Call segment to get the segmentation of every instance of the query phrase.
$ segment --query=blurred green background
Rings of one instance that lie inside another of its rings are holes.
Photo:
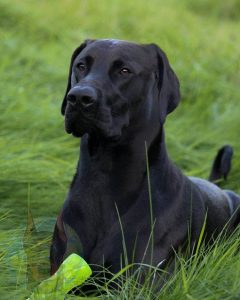
[[[31,233],[31,216],[27,218],[28,202],[30,204],[37,232],[45,239],[49,239],[54,221],[60,209],[76,167],[79,150],[79,140],[64,133],[64,120],[60,113],[60,107],[65,89],[70,58],[73,50],[86,38],[106,38],[125,39],[143,43],[156,43],[165,51],[181,83],[182,102],[176,111],[169,116],[166,125],[167,144],[172,159],[189,175],[207,177],[216,151],[224,144],[231,144],[235,150],[232,172],[224,186],[240,192],[240,141],[239,137],[240,119],[240,0],[223,0],[151,0],[145,1],[109,0],[23,0],[0,0],[0,72],[1,76],[0,85],[0,129],[0,197],[1,201],[0,220],[0,299],[20,299],[27,291],[26,254],[23,250],[23,234],[26,229],[26,223]],[[42,258],[45,274],[37,280],[47,277],[48,267],[48,256],[46,246]],[[34,259],[39,261],[39,250],[33,250]]]

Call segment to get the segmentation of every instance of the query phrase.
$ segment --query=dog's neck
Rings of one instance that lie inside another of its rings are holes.
[[[84,177],[84,181],[89,182],[91,176],[101,178],[103,186],[103,190],[106,194],[110,192],[114,197],[114,201],[124,203],[124,198],[128,199],[136,193],[146,181],[147,175],[147,159],[150,167],[150,173],[157,172],[157,177],[159,185],[165,182],[164,177],[172,170],[172,164],[168,157],[165,146],[164,133],[163,127],[152,141],[147,141],[136,138],[123,145],[117,145],[93,141],[90,137],[86,135],[82,138],[79,165],[79,171],[78,176],[81,181]],[[165,189],[164,183],[162,189]]]
[[[136,136],[128,140],[128,142],[122,143],[117,143],[101,139],[96,136],[93,137],[88,135],[84,135],[81,140],[80,155],[79,166],[81,170],[82,165],[89,164],[89,167],[93,163],[95,167],[99,167],[102,171],[110,172],[114,167],[114,165],[118,165],[123,158],[125,162],[129,160],[136,162],[135,168],[143,164],[146,170],[146,164],[147,158],[150,166],[157,161],[161,164],[165,163],[169,161],[165,145],[164,130],[162,126],[159,131],[154,138],[147,136],[145,138],[141,136],[140,137]],[[130,165],[127,163],[126,167]]]

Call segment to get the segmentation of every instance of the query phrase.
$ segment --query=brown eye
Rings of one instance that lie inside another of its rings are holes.
[[[86,71],[86,65],[82,63],[79,63],[77,66],[78,70],[83,73],[84,72]]]
[[[127,75],[131,73],[131,71],[127,68],[123,68],[120,70],[120,74],[123,75]]]

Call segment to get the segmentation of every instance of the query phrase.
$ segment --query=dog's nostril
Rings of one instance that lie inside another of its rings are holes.
[[[73,106],[75,104],[77,99],[76,98],[74,95],[68,95],[67,99],[69,103],[71,103]]]
[[[81,100],[82,105],[84,106],[88,106],[94,103],[94,99],[92,97],[88,96],[83,96]]]
[[[91,109],[95,106],[97,99],[97,95],[96,91],[92,88],[86,87],[77,87],[79,86],[72,88],[67,97],[69,104],[75,107],[80,106],[78,107],[82,107],[82,109],[86,109],[86,110],[91,108]]]

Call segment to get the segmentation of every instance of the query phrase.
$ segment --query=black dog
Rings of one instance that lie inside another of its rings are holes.
[[[88,40],[74,51],[71,61],[67,88],[62,107],[62,112],[65,116],[66,131],[81,139],[80,158],[75,175],[61,213],[56,223],[51,250],[51,274],[56,271],[65,257],[74,252],[84,257],[88,263],[103,265],[115,273],[121,267],[120,260],[121,255],[126,254],[130,262],[134,251],[133,262],[144,262],[156,265],[171,258],[174,251],[183,245],[188,238],[190,228],[191,235],[190,239],[191,245],[198,239],[206,216],[206,238],[218,235],[227,223],[230,231],[234,229],[240,218],[237,208],[240,203],[240,197],[231,191],[222,190],[212,183],[198,178],[187,178],[171,161],[166,152],[163,127],[166,116],[176,108],[180,100],[179,82],[162,50],[155,45],[140,45],[124,41],[112,40]],[[228,173],[232,151],[230,147],[224,147],[219,153],[214,163],[211,179],[214,180]],[[150,190],[147,171],[146,156],[148,160],[150,172]],[[148,245],[152,231],[153,249]],[[125,240],[125,254],[123,248],[123,232]],[[149,202],[149,192],[152,198]]]

